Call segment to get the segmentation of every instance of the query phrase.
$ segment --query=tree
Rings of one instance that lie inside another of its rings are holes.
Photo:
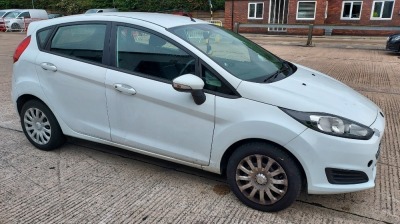
[[[158,12],[178,11],[209,10],[209,0],[78,0],[34,0],[35,8],[40,8],[54,11],[63,12],[67,14],[74,14],[81,13],[92,8],[111,8],[115,6],[117,8],[121,11],[135,11]],[[32,8],[32,0],[0,0],[0,8],[4,9],[7,8]],[[224,9],[225,4],[225,0],[212,0],[214,10]]]

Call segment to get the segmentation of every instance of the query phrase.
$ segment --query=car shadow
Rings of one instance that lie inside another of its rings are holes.
[[[71,137],[68,137],[67,144],[70,144],[109,154],[118,156],[129,159],[138,161],[152,165],[175,171],[197,176],[220,182],[226,184],[226,180],[224,176],[212,173],[195,168],[180,164],[168,161],[145,155],[127,150],[112,146]]]

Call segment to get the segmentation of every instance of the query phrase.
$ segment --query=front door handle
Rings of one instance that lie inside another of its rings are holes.
[[[52,71],[54,72],[57,71],[57,68],[54,64],[46,62],[44,62],[39,65],[43,68],[41,69]]]
[[[129,95],[134,95],[136,94],[136,90],[132,87],[128,85],[124,84],[120,84],[116,83],[118,84],[114,84],[114,89],[124,94]]]

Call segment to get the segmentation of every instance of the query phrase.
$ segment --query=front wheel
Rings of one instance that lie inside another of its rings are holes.
[[[241,202],[254,209],[270,212],[280,211],[290,206],[296,199],[300,192],[302,184],[301,174],[296,164],[288,154],[280,148],[272,144],[262,142],[246,143],[238,147],[229,159],[227,167],[227,180],[233,192]]]
[[[36,100],[31,100],[24,104],[21,111],[20,117],[22,126],[24,133],[28,139],[33,145],[39,149],[47,151],[60,147],[65,141],[65,138],[59,125],[55,117],[49,108],[44,104],[40,101]]]
[[[16,23],[13,23],[11,26],[12,31],[16,31],[14,30],[19,31],[21,30],[21,29],[20,25]]]

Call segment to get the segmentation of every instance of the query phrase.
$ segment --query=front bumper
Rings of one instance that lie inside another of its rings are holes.
[[[303,167],[307,178],[308,189],[308,193],[313,194],[329,194],[353,192],[371,188],[375,186],[376,170],[376,165],[379,158],[377,155],[379,150],[381,141],[385,126],[385,119],[379,112],[374,123],[370,127],[376,132],[370,140],[359,140],[342,138],[328,135],[308,129],[301,134],[285,146],[290,151],[295,155]],[[327,170],[331,169],[346,172],[363,174],[366,179],[362,183],[355,181],[352,184],[351,180],[347,182],[332,182],[332,178],[328,180],[330,174]]]

